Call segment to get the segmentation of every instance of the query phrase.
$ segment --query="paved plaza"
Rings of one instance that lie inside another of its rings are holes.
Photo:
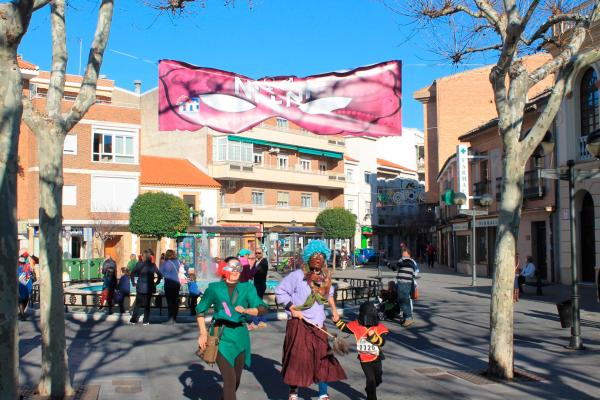
[[[592,288],[582,288],[582,336],[586,350],[574,352],[563,347],[569,342],[570,330],[560,328],[555,303],[569,298],[569,287],[555,285],[544,287],[544,296],[534,296],[535,288],[526,287],[526,293],[515,307],[515,366],[524,376],[509,385],[488,380],[478,374],[486,368],[488,347],[490,280],[479,278],[477,288],[470,287],[470,277],[457,275],[442,267],[432,270],[422,269],[419,281],[421,297],[415,304],[417,323],[406,330],[397,323],[388,323],[391,333],[384,348],[384,381],[378,390],[379,399],[587,399],[600,398],[600,305],[596,302]],[[189,399],[218,400],[220,381],[217,367],[209,367],[194,356],[197,345],[197,327],[189,317],[186,322],[172,326],[160,324],[163,319],[156,316],[149,326],[130,326],[116,317],[98,313],[94,315],[70,314],[67,325],[69,363],[74,385],[100,385],[100,399]],[[239,400],[287,399],[287,387],[283,384],[280,373],[281,352],[285,329],[285,321],[271,321],[268,328],[252,332],[252,366],[244,372],[238,394]],[[37,317],[31,317],[29,321],[20,323],[21,385],[30,386],[37,382],[40,370],[40,337]],[[364,377],[355,353],[339,358],[348,375],[348,380],[331,384],[330,395],[333,400],[364,398]],[[377,272],[372,268],[335,272],[338,277],[376,277]],[[300,392],[302,399],[318,398],[316,385]],[[350,319],[355,309],[352,304],[346,304],[345,315]],[[393,272],[383,272],[383,282],[394,278]]]

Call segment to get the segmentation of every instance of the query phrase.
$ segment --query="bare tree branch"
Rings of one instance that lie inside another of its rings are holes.
[[[49,4],[51,0],[35,0],[33,6],[33,11],[36,11],[42,8],[48,4]]]
[[[464,13],[469,15],[474,18],[478,19],[482,18],[486,18],[486,16],[483,12],[479,12],[468,7],[462,4],[455,4],[453,1],[449,0],[443,3],[440,7],[435,7],[429,2],[422,2],[423,5],[420,11],[423,15],[429,18],[433,19],[451,15],[459,13]]]
[[[46,107],[49,118],[60,118],[62,98],[63,98],[66,75],[67,57],[66,38],[65,15],[65,0],[56,0],[51,3],[51,22],[53,29],[51,30],[52,38],[52,68],[49,83]]]
[[[525,15],[523,16],[522,21],[522,25],[526,27],[529,22],[529,21],[534,14],[539,4],[539,0],[534,0],[530,5]]]
[[[500,15],[494,9],[492,5],[489,0],[473,0],[477,6],[485,15],[488,21],[495,27],[496,31],[500,34],[504,30],[503,27],[504,24]]]
[[[562,14],[551,17],[543,24],[539,27],[535,33],[531,35],[529,39],[524,37],[521,38],[522,42],[527,45],[531,45],[536,41],[543,38],[544,34],[555,25],[564,22],[574,22],[582,24],[586,27],[589,27],[589,17],[577,14]]]
[[[103,58],[104,53],[108,40],[113,12],[114,4],[113,0],[103,0],[99,11],[96,30],[93,42],[90,49],[86,71],[81,86],[80,90],[73,106],[66,116],[64,122],[66,126],[66,132],[70,131],[73,127],[83,116],[91,106],[95,103],[96,97],[96,89],[98,77]]]
[[[560,106],[565,93],[566,83],[573,74],[574,67],[561,69],[550,96],[543,110],[538,117],[534,125],[530,130],[528,135],[522,141],[521,155],[525,160],[529,159],[546,133],[550,128],[554,120],[554,118]]]
[[[23,111],[23,115],[22,117],[26,124],[31,129],[34,134],[39,131],[37,129],[33,129],[34,126],[42,126],[45,122],[44,116],[39,111],[34,108],[32,103],[30,99],[25,96],[22,97]]]
[[[587,30],[582,27],[579,27],[574,30],[569,43],[560,54],[547,62],[532,72],[529,77],[529,87],[533,87],[537,83],[566,65],[580,49],[585,37]]]

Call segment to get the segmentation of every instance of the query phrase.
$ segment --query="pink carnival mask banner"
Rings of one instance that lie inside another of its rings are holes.
[[[401,136],[401,63],[396,60],[343,72],[336,72],[300,78],[294,76],[270,77],[255,80],[230,72],[193,66],[185,63],[171,60],[161,60],[159,64],[159,131],[181,130],[194,131],[204,127],[227,133],[238,133],[249,129],[267,119],[275,117],[284,118],[313,133],[326,135],[389,136]]]

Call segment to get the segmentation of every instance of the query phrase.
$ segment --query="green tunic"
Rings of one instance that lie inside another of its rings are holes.
[[[201,300],[196,307],[197,314],[205,314],[212,306],[214,309],[213,320],[223,320],[235,323],[243,323],[237,327],[228,327],[222,326],[218,329],[224,329],[219,345],[219,351],[226,360],[233,366],[235,358],[242,352],[245,352],[245,366],[250,367],[251,357],[250,338],[246,323],[246,319],[251,317],[246,314],[241,314],[235,311],[235,306],[240,305],[245,308],[256,308],[260,306],[268,307],[258,296],[255,287],[251,282],[237,283],[231,298],[229,295],[228,287],[225,281],[218,281],[210,284],[202,296]],[[224,301],[230,310],[231,316],[228,316],[223,305]],[[232,303],[232,298],[236,299],[235,303]]]

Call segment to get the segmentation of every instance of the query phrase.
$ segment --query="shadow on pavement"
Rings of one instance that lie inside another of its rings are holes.
[[[281,366],[281,363],[272,359],[264,357],[258,354],[252,354],[250,371],[255,377],[262,387],[262,388],[268,399],[285,399],[288,395],[288,387],[283,383],[280,369],[276,368]]]
[[[182,386],[182,396],[187,399],[198,400],[213,400],[218,399],[222,392],[221,385],[218,383],[222,377],[214,370],[206,369],[202,364],[196,363],[189,366],[187,370],[181,374],[178,378]]]

